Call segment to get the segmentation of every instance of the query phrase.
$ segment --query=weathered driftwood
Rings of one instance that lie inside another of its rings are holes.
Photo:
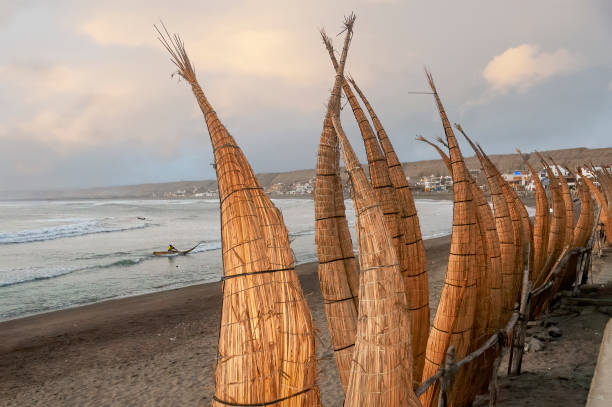
[[[410,325],[403,279],[400,272],[398,259],[389,232],[386,228],[383,214],[374,192],[345,134],[340,121],[340,95],[348,47],[344,46],[329,103],[332,123],[339,140],[345,165],[353,184],[356,225],[359,247],[360,278],[359,293],[359,315],[352,363],[344,406],[418,406],[418,400],[412,390],[412,354],[410,344]],[[345,23],[347,34],[346,45],[352,35],[353,15]]]
[[[564,299],[568,302],[580,305],[585,305],[606,306],[612,306],[612,299],[596,299],[592,298],[572,297],[568,297]]]
[[[447,349],[452,344],[455,348],[457,357],[462,358],[470,352],[473,332],[478,274],[477,245],[479,234],[476,216],[476,208],[469,181],[469,172],[466,167],[460,149],[430,73],[426,73],[442,122],[449,148],[452,169],[454,198],[451,243],[448,268],[433,326],[428,340],[423,377],[428,378],[441,366]],[[459,372],[449,396],[451,400],[462,400],[472,394],[467,372]],[[438,393],[438,386],[434,385],[420,397],[423,406],[432,406],[436,404]]]
[[[171,36],[164,28],[164,32],[158,30],[159,38],[178,68],[178,73],[191,87],[206,121],[214,151],[220,198],[223,265],[223,300],[213,403],[214,407],[232,404],[255,405],[280,403],[284,406],[320,406],[319,391],[316,382],[316,354],[313,322],[293,266],[293,256],[289,243],[288,233],[280,213],[272,204],[257,181],[249,164],[240,148],[221,122],[201,89],[182,42],[177,35]]]
[[[365,105],[373,122],[378,138],[382,147],[389,172],[390,179],[397,193],[401,221],[400,226],[404,236],[404,244],[408,253],[408,262],[404,277],[406,281],[408,296],[408,305],[411,319],[412,345],[413,349],[415,378],[421,378],[430,326],[430,317],[428,287],[428,280],[426,270],[426,258],[416,206],[408,184],[407,179],[391,142],[380,120],[368,100],[352,78],[349,80]]]

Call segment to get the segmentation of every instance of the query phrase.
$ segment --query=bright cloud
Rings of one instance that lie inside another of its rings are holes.
[[[169,21],[181,21],[181,27],[169,26],[170,30],[180,29],[181,35],[192,60],[197,69],[220,72],[229,72],[257,76],[278,77],[289,80],[310,81],[316,74],[316,60],[311,49],[318,51],[316,55],[321,56],[319,42],[314,41],[314,47],[306,50],[297,48],[295,44],[304,43],[296,32],[280,24],[261,24],[257,29],[249,28],[251,16],[239,16],[230,24],[226,21],[219,22],[211,18],[209,22],[193,20],[184,16],[173,18],[171,11]],[[152,22],[159,21],[156,16],[144,14],[140,11],[133,12],[123,11],[119,13],[101,12],[86,20],[77,27],[79,31],[101,45],[117,45],[129,47],[147,47],[164,52],[153,31]],[[309,33],[313,38],[316,34],[314,29]]]
[[[541,52],[538,46],[530,44],[524,44],[513,48],[509,48],[501,54],[494,57],[488,64],[484,70],[484,77],[495,90],[506,91],[513,88],[523,91],[551,77],[569,73],[578,69],[581,64],[580,59],[564,48],[560,48],[552,52]]]

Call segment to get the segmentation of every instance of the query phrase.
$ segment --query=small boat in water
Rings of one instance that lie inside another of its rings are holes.
[[[181,251],[182,250],[162,251],[155,251],[154,250],[153,255],[157,256],[166,257],[173,257],[181,255],[185,255],[189,253],[199,246],[199,242],[197,245],[187,250]]]

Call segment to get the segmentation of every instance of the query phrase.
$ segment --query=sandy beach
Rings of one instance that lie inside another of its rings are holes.
[[[0,406],[44,406],[59,405],[76,406],[127,405],[184,406],[209,405],[214,388],[214,372],[218,329],[221,307],[221,283],[209,283],[163,292],[114,300],[0,323]],[[584,317],[589,321],[574,322],[575,328],[564,337],[569,341],[555,358],[553,352],[526,355],[525,366],[530,372],[517,379],[501,378],[502,405],[527,405],[519,393],[529,388],[536,388],[543,379],[537,370],[550,371],[546,364],[556,367],[552,372],[564,372],[554,376],[544,376],[549,386],[554,385],[554,393],[547,391],[546,404],[538,403],[532,405],[556,405],[573,393],[573,399],[585,400],[601,337],[592,332],[600,332],[608,317],[593,311]],[[342,406],[343,396],[330,347],[315,263],[308,263],[297,267],[302,287],[310,305],[318,332],[318,380],[324,406]],[[437,304],[447,262],[450,236],[426,241],[432,312]],[[571,374],[579,374],[581,378],[577,385]]]

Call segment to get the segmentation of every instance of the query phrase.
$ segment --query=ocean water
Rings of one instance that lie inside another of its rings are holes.
[[[222,273],[219,210],[218,200],[200,200],[116,200],[0,202],[0,320],[8,319],[110,299],[169,289],[205,282],[218,281]],[[281,210],[289,231],[297,264],[316,260],[314,237],[314,209],[312,199],[280,199],[273,202]],[[450,234],[452,219],[452,201],[416,200],[424,239]],[[152,256],[153,251],[166,249],[169,242],[181,250],[200,244],[190,255],[167,258]],[[346,200],[347,216],[352,229],[354,219],[352,203]]]

